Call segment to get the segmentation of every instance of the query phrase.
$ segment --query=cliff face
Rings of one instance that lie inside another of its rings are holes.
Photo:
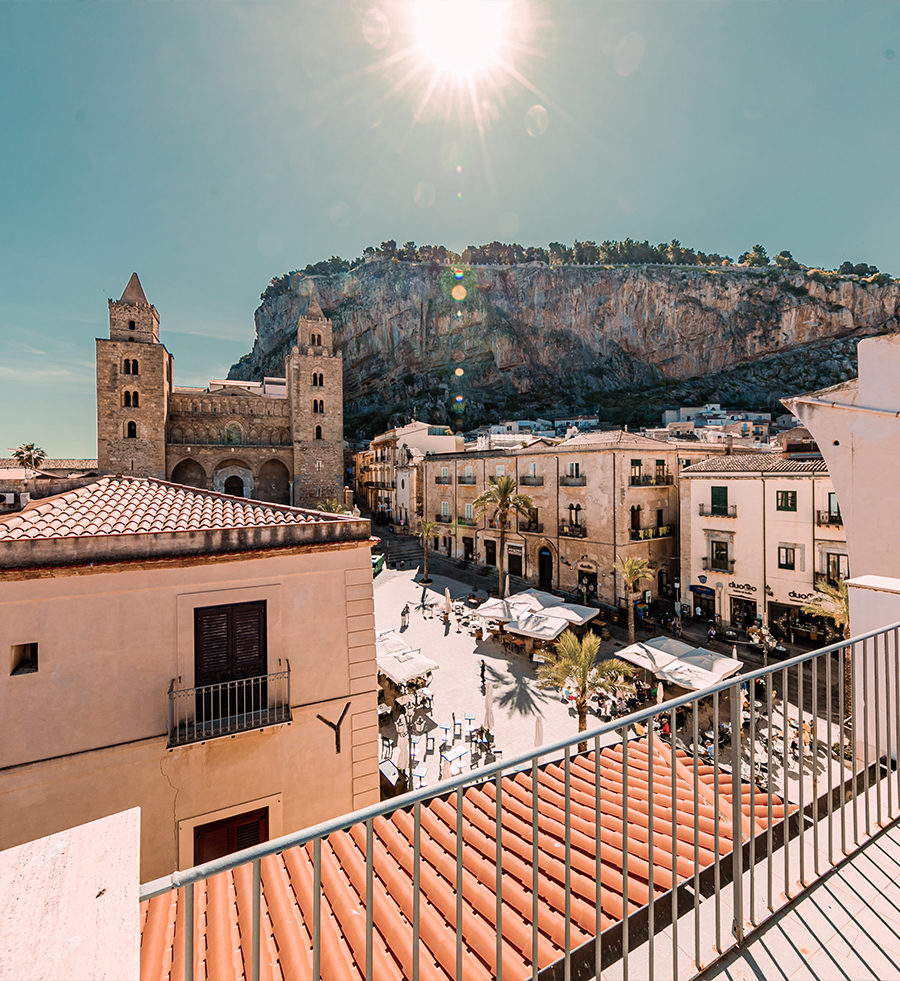
[[[452,298],[453,278],[445,269],[378,259],[341,275],[300,278],[296,292],[268,299],[256,310],[256,340],[252,352],[231,369],[229,377],[253,378],[282,373],[284,356],[295,341],[295,324],[312,292],[334,325],[335,346],[343,352],[346,414],[351,418],[368,412],[429,414],[433,420],[471,424],[485,409],[530,407],[568,411],[643,391],[645,401],[676,404],[697,396],[771,404],[786,394],[839,380],[855,371],[855,338],[899,329],[900,285],[785,272],[672,267],[476,266],[466,275],[464,300]]]

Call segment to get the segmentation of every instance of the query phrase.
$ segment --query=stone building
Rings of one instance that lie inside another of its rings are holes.
[[[343,497],[343,397],[342,358],[334,353],[331,321],[325,318],[314,297],[298,320],[296,345],[286,359],[284,378],[266,378],[261,382],[211,381],[206,389],[174,386],[173,357],[159,340],[159,314],[149,303],[135,272],[119,301],[109,300],[110,336],[96,341],[98,449],[99,471],[152,476],[191,486],[269,502],[313,507],[324,498]]]
[[[504,567],[511,575],[525,577],[542,588],[581,594],[586,600],[618,605],[625,602],[624,585],[613,572],[614,562],[631,557],[649,560],[654,578],[640,587],[654,598],[674,599],[678,570],[679,471],[727,448],[705,444],[664,442],[625,432],[584,433],[558,444],[543,440],[515,450],[430,455],[424,459],[423,520],[437,522],[432,547],[448,555],[490,566],[498,565],[499,531],[477,515],[473,502],[501,475],[514,476],[519,492],[533,499],[531,515],[511,518]]]

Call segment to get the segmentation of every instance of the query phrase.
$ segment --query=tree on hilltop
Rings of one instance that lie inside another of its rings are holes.
[[[764,267],[769,265],[769,258],[766,249],[757,243],[749,252],[746,252],[739,257],[739,263],[753,267]]]

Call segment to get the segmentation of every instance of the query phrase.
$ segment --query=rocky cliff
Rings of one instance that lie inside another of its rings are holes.
[[[352,426],[375,427],[414,411],[432,421],[467,427],[499,414],[547,413],[608,409],[607,415],[658,418],[658,406],[709,400],[772,408],[782,396],[830,384],[855,374],[855,344],[858,337],[899,330],[900,285],[813,272],[766,269],[654,266],[617,267],[533,264],[470,267],[458,273],[444,266],[376,259],[338,275],[297,278],[295,290],[265,300],[255,313],[256,339],[252,352],[231,368],[229,377],[251,379],[282,374],[284,356],[295,342],[295,324],[313,294],[335,327],[335,344],[344,357],[345,415]]]

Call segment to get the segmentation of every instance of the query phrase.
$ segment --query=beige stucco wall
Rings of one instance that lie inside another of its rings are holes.
[[[10,677],[8,665],[0,674],[0,814],[0,849],[134,806],[142,807],[142,878],[154,878],[178,867],[178,824],[203,815],[202,824],[225,809],[267,798],[281,798],[270,810],[271,838],[378,800],[378,750],[375,687],[374,615],[369,548],[350,547],[201,562],[129,564],[92,573],[90,568],[0,583],[0,650],[7,656],[14,644],[38,643],[39,671]],[[290,662],[293,723],[167,751],[167,691],[172,680],[189,687],[193,679],[193,611],[194,607],[266,599],[269,673]],[[351,705],[342,728],[342,753],[336,755],[334,733],[316,714],[336,722],[348,701]]]

